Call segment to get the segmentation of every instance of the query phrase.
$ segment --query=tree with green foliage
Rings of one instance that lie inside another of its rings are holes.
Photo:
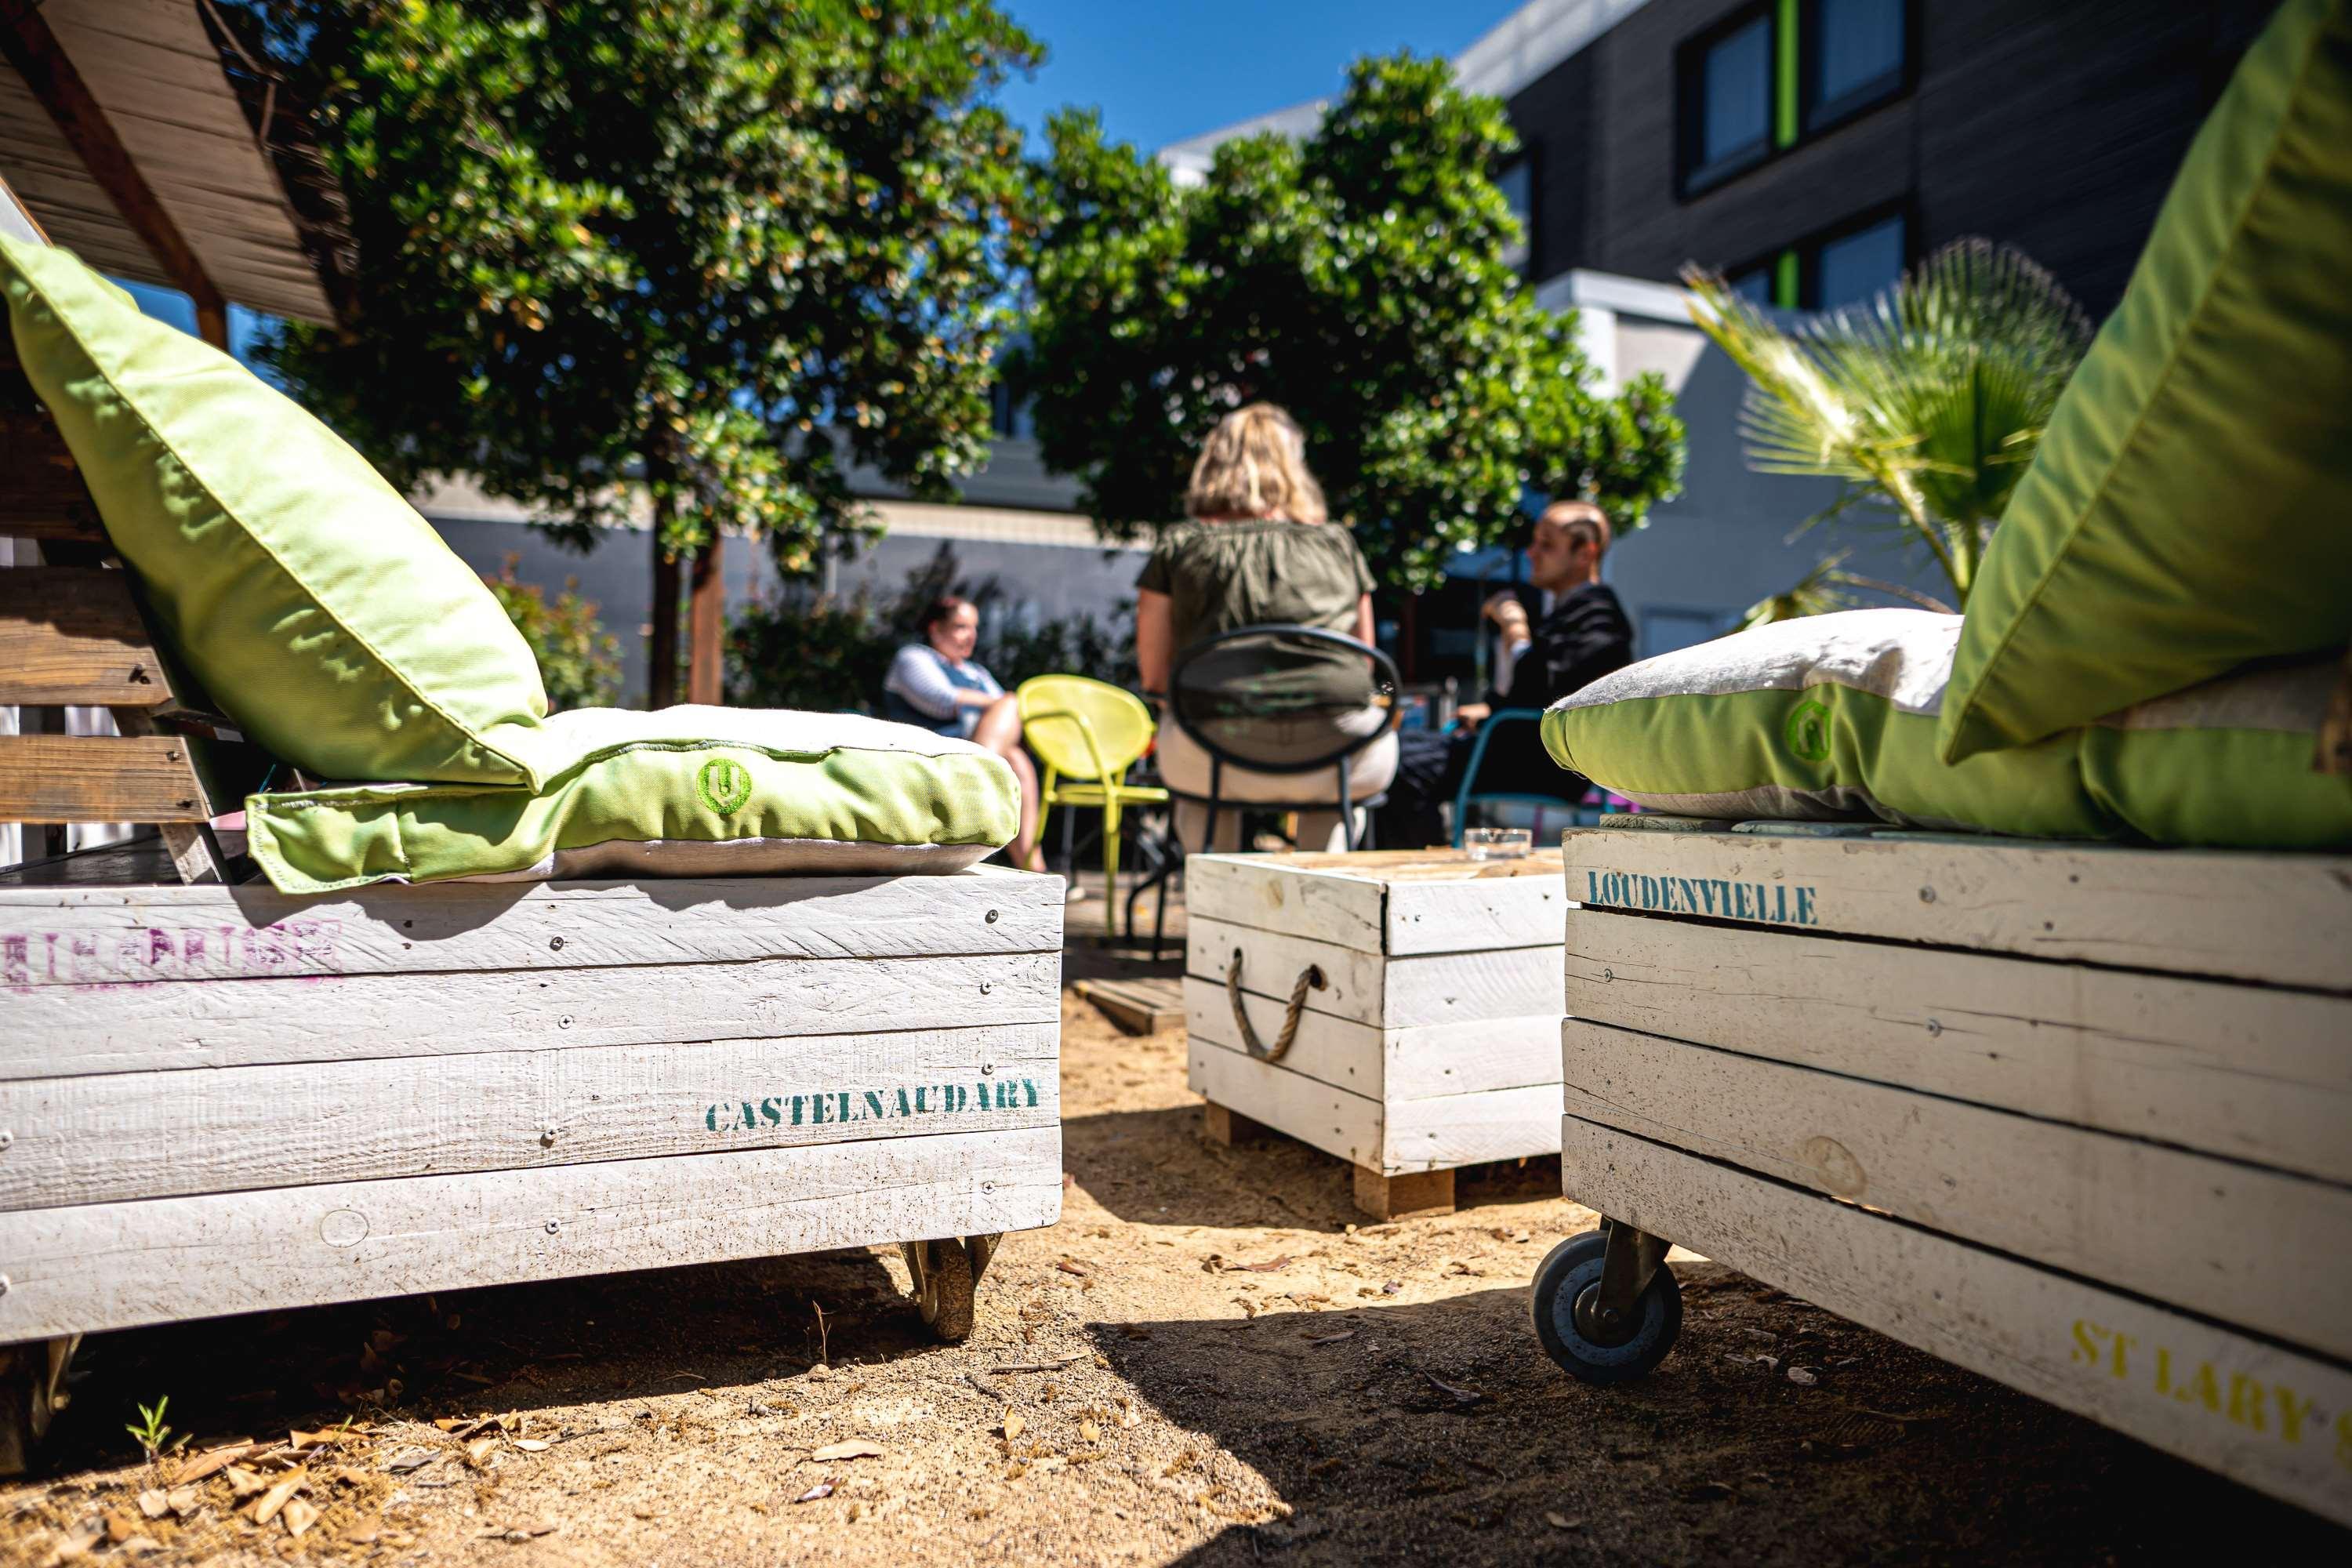
[[[498,576],[483,579],[534,655],[551,712],[575,708],[614,706],[621,695],[622,678],[619,640],[603,627],[596,604],[579,594],[577,578],[567,579],[563,589],[551,599],[541,586],[521,581],[516,574],[520,553],[509,552]]]
[[[246,11],[270,69],[314,110],[322,158],[349,210],[352,264],[343,330],[292,326],[269,357],[295,392],[404,486],[433,471],[472,473],[487,489],[548,512],[548,531],[575,545],[649,500],[655,528],[651,673],[656,705],[674,700],[682,559],[694,564],[693,697],[718,700],[722,530],[763,534],[780,571],[799,577],[867,524],[846,483],[851,462],[868,464],[919,497],[940,498],[987,453],[992,363],[1007,325],[1008,289],[1033,234],[1034,184],[1015,131],[986,98],[1009,72],[1036,64],[1039,47],[985,0],[679,0],[659,6],[532,0],[488,7],[448,0],[247,0]]]
[[[1223,143],[1203,182],[1189,186],[1130,145],[1108,143],[1095,115],[1066,111],[1051,121],[1048,174],[1053,209],[1035,260],[1031,347],[1013,357],[1015,387],[1032,399],[1044,460],[1083,479],[1082,507],[1116,538],[1175,520],[1198,444],[1223,414],[1256,398],[1278,402],[1299,419],[1334,518],[1351,523],[1377,574],[1396,587],[1431,587],[1454,550],[1512,539],[1524,526],[1527,492],[1595,499],[1628,529],[1679,486],[1684,435],[1662,381],[1645,375],[1614,399],[1597,396],[1570,319],[1541,309],[1505,255],[1520,229],[1491,176],[1517,145],[1499,100],[1456,90],[1445,62],[1402,56],[1359,62],[1317,132],[1300,142],[1268,133]]]
[[[2012,248],[1970,238],[1947,245],[1869,302],[1784,327],[1734,293],[1721,277],[1696,268],[1687,273],[1701,327],[1750,378],[1741,414],[1750,467],[1759,471],[1836,477],[1846,489],[1819,521],[1848,512],[1892,523],[1934,558],[1951,593],[1949,605],[1901,586],[1843,572],[1844,552],[1827,557],[1793,587],[1750,608],[1749,626],[1853,606],[1857,588],[1943,610],[1964,606],[1986,544],[2032,458],[2060,396],[2093,339],[2090,320],[2052,275]]]

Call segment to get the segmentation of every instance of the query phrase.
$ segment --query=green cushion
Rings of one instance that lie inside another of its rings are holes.
[[[477,781],[535,785],[541,777],[520,753],[547,705],[534,658],[486,586],[369,465],[322,425],[215,348],[139,312],[125,296],[66,251],[0,237],[0,268],[20,362],[74,454],[117,550],[139,576],[173,650],[239,728],[285,760],[327,778]]]
[[[1019,824],[1017,784],[1003,760],[971,742],[857,715],[678,706],[656,712],[579,709],[554,715],[537,732],[548,784],[540,791],[450,784],[352,785],[247,798],[248,848],[279,891],[305,895],[388,880],[420,882],[470,876],[514,879],[751,874],[820,871],[895,873],[961,869],[1011,840]]]
[[[1878,608],[1785,621],[1636,663],[1562,699],[1543,718],[1543,739],[1556,761],[1644,807],[1679,815],[1731,819],[1856,820],[1934,828],[1979,828],[2044,837],[2105,837],[2117,828],[2082,787],[2073,735],[1946,765],[1935,756],[1936,727],[1961,617],[1912,610]]]
[[[2123,299],[2065,391],[1973,584],[1938,742],[1948,760],[2023,743],[2218,676],[2253,658],[2315,651],[2352,636],[2352,0],[2288,0],[2253,47],[2189,150]]]
[[[2279,849],[2352,849],[2352,778],[2314,771],[2316,735],[2345,666],[2339,652],[2319,658],[2240,673],[2131,708],[2081,731],[2080,758],[2085,788],[2109,815],[2150,839],[2168,844]]]

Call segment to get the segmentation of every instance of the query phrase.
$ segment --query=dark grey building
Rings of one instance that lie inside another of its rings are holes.
[[[1539,282],[1576,268],[1664,281],[1691,260],[1725,270],[1760,303],[1820,310],[1869,297],[1914,260],[1953,239],[1976,234],[2014,246],[2050,269],[2096,319],[2115,305],[2187,145],[2275,0],[1537,0],[1504,26],[1549,24],[1562,57],[1521,53],[1516,71],[1479,71],[1484,39],[1462,58],[1464,85],[1502,93],[1525,145],[1524,163],[1504,177],[1529,226],[1528,276]]]

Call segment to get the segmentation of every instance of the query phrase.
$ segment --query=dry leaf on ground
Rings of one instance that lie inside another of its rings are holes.
[[[150,1489],[140,1493],[137,1501],[142,1512],[148,1520],[162,1518],[169,1510],[170,1506],[165,1492],[159,1489]]]
[[[295,1495],[308,1484],[308,1471],[299,1466],[288,1471],[260,1497],[250,1511],[250,1517],[256,1524],[268,1524]]]
[[[303,1499],[298,1497],[288,1500],[280,1516],[289,1536],[299,1538],[316,1524],[320,1516],[319,1510]]]
[[[396,1454],[386,1462],[386,1469],[394,1473],[404,1473],[420,1469],[431,1464],[442,1456],[439,1451],[421,1448],[410,1448]]]
[[[831,1483],[819,1483],[794,1499],[795,1503],[805,1503],[824,1499],[832,1496],[835,1489]]]
[[[881,1457],[887,1452],[882,1447],[866,1440],[854,1439],[824,1446],[814,1451],[811,1458],[822,1462],[860,1458]]]

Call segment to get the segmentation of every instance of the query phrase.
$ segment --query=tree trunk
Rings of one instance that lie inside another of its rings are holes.
[[[722,570],[724,536],[713,523],[709,539],[693,558],[689,594],[688,702],[716,706],[723,700],[722,684],[724,586]]]
[[[658,709],[672,705],[677,700],[677,681],[679,643],[680,563],[665,550],[659,513],[666,509],[656,503],[656,525],[653,534],[652,588],[648,655],[649,669],[649,707]]]

